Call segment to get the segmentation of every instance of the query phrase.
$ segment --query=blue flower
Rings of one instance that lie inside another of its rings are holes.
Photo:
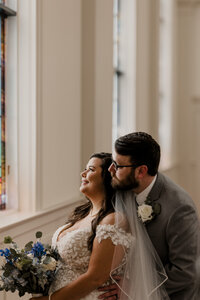
[[[7,248],[4,250],[0,250],[0,255],[5,257],[7,259],[10,257],[11,253],[9,249]]]
[[[43,245],[41,244],[43,243],[38,242],[36,243],[35,243],[31,251],[31,252],[34,256],[35,257],[41,258],[42,256],[46,254],[46,252]]]

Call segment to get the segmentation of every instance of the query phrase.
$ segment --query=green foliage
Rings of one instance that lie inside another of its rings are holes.
[[[153,208],[155,215],[159,215],[161,211],[161,205],[158,203],[154,203]]]
[[[10,291],[13,292],[18,291],[20,297],[24,296],[25,293],[41,293],[44,295],[48,295],[48,291],[51,284],[54,279],[57,268],[57,262],[60,257],[57,250],[52,248],[49,244],[43,244],[39,242],[34,243],[33,241],[28,242],[22,249],[18,248],[17,244],[9,236],[4,238],[4,244],[10,244],[9,248],[0,249],[0,256],[4,256],[4,263],[0,266],[0,270],[2,270],[2,275],[0,274],[0,282],[3,282],[0,285],[0,291],[5,290],[6,292]],[[42,237],[42,232],[36,232],[36,238],[39,239]]]
[[[38,231],[37,233],[36,231],[36,238],[39,239],[42,237],[42,232]]]
[[[12,243],[12,238],[10,236],[6,236],[5,238],[4,236],[4,243],[7,244]]]
[[[33,241],[28,242],[25,246],[25,252],[33,250],[32,249],[33,245]]]

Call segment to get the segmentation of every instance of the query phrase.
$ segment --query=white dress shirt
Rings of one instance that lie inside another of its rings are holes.
[[[153,186],[156,180],[157,176],[158,175],[156,175],[150,185],[144,190],[140,193],[136,195],[136,202],[139,204],[137,205],[142,205],[145,201]]]

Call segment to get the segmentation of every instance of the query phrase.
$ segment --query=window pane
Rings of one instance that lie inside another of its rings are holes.
[[[114,70],[113,83],[113,133],[112,131],[113,138],[113,142],[120,136],[126,134],[135,130],[135,124],[136,120],[135,115],[136,111],[135,98],[135,85],[136,81],[135,79],[136,65],[135,61],[136,43],[136,2],[132,0],[125,1],[121,0],[114,0],[113,19],[113,66]]]
[[[113,7],[113,66],[114,70],[113,85],[113,116],[112,131],[112,135],[114,141],[118,136],[119,115],[119,72],[118,74],[119,66],[119,35],[120,31],[119,12],[119,0],[114,0]]]
[[[171,162],[172,140],[172,117],[173,85],[172,80],[173,76],[172,71],[172,40],[173,36],[172,31],[173,0],[160,0],[160,31],[159,70],[159,126],[159,140],[162,150],[161,168],[165,169],[170,167]]]

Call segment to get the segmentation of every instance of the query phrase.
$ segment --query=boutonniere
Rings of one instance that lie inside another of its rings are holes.
[[[143,204],[138,206],[137,212],[138,216],[142,221],[142,222],[146,224],[150,222],[152,220],[158,215],[160,214],[161,210],[161,205],[159,203],[153,202],[149,199],[147,198],[145,202]]]

